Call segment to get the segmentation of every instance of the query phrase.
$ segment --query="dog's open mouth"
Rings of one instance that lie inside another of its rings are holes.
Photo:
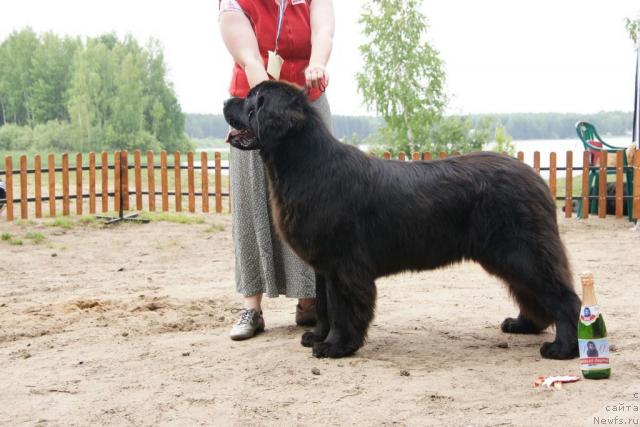
[[[244,150],[251,150],[259,148],[257,139],[253,133],[249,129],[241,130],[237,130],[233,129],[229,131],[226,140],[226,142],[236,148]]]

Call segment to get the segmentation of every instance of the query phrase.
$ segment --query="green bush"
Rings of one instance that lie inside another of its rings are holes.
[[[33,146],[33,142],[34,136],[31,128],[10,124],[8,124],[0,127],[0,150],[12,151],[25,151],[29,149]]]

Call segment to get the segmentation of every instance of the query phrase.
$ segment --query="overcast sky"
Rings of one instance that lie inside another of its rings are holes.
[[[638,0],[597,1],[593,0],[425,0],[423,10],[430,24],[428,38],[440,53],[446,65],[448,93],[452,99],[449,108],[450,113],[566,112],[586,113],[607,110],[632,111],[635,51],[624,27],[623,18],[635,16],[640,8]],[[226,98],[232,63],[220,39],[217,21],[217,0],[17,0],[0,0],[0,40],[13,31],[30,25],[36,32],[53,31],[60,34],[91,36],[113,31],[120,35],[131,33],[142,41],[152,37],[161,40],[172,80],[184,112],[219,113]],[[358,45],[362,42],[358,18],[365,0],[334,0],[337,24],[334,50],[330,64],[331,84],[328,90],[333,112],[339,114],[361,114],[366,112],[356,88],[355,74],[361,67]]]

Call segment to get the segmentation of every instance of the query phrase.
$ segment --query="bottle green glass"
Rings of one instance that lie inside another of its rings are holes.
[[[610,377],[611,371],[609,357],[609,345],[605,323],[595,297],[593,273],[583,273],[581,277],[583,296],[582,304],[578,326],[578,338],[580,357],[580,365],[583,376],[588,379],[605,379]]]

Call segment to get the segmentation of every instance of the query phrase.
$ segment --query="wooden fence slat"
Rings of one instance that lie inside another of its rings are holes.
[[[401,151],[400,151],[398,155],[398,160],[401,161],[406,161],[406,156],[405,152]]]
[[[148,191],[148,208],[150,212],[154,212],[156,208],[155,185],[155,174],[154,157],[153,153],[150,149],[147,153],[147,169]]]
[[[121,159],[122,160],[120,151],[116,151],[114,154],[114,167],[113,171],[114,175],[114,210],[119,212],[121,203],[120,190]]]
[[[540,174],[540,152],[538,151],[534,151],[534,160],[533,167],[536,173],[539,174]]]
[[[623,157],[625,154],[623,150],[619,150],[616,154],[616,179],[615,202],[615,212],[616,218],[622,218],[623,214],[624,199],[623,198],[624,193],[623,188]]]
[[[221,153],[216,151],[214,155],[215,163],[215,207],[216,213],[222,213],[222,184],[221,161]]]
[[[122,171],[121,180],[122,178],[122,190],[123,206],[123,210],[130,211],[129,188],[129,181],[128,154],[128,150],[121,150],[121,162],[120,166]]]
[[[27,169],[27,158],[25,154],[20,157],[20,203],[21,219],[28,219],[28,192]]]
[[[518,152],[517,153],[517,159],[520,161],[524,161],[524,152],[520,151]]]
[[[168,196],[168,169],[167,152],[163,150],[161,153],[161,180],[162,202],[162,211],[167,212],[169,207]]]
[[[554,201],[556,200],[557,192],[557,158],[555,152],[551,152],[550,155],[549,179],[550,187],[551,194]]]
[[[633,160],[633,208],[632,217],[635,219],[640,219],[640,154],[636,153]]]
[[[13,201],[13,173],[12,156],[5,156],[5,168],[6,202],[6,217],[7,221],[13,221],[14,217],[13,208],[14,208]]]
[[[62,180],[63,202],[63,216],[68,216],[70,213],[70,200],[69,177],[69,161],[68,154],[64,153],[62,156]]]
[[[108,153],[104,151],[101,154],[101,198],[102,212],[104,213],[108,212]]]
[[[447,153],[443,151],[442,150],[439,154],[439,159],[446,159],[447,157]]]
[[[76,158],[76,215],[83,215],[83,172],[82,167],[83,163],[82,158],[82,153],[77,153]]]
[[[417,152],[413,152],[412,155],[412,161],[419,161],[420,159],[420,153]]]
[[[192,151],[187,152],[187,158],[188,168],[187,172],[188,184],[188,209],[191,213],[195,212],[195,184],[194,161],[194,156]]]
[[[582,191],[582,210],[581,217],[584,219],[588,218],[589,213],[590,209],[589,190],[589,174],[590,172],[589,165],[590,167],[589,160],[590,153],[584,150],[583,154],[583,158]]]
[[[209,199],[208,192],[209,194],[208,171],[208,155],[206,151],[202,151],[201,154],[201,180],[202,190],[201,188],[202,196],[202,212],[209,213]]]
[[[96,212],[96,156],[94,152],[90,152],[89,155],[89,214],[95,214]]]
[[[599,218],[606,218],[606,201],[607,191],[607,163],[608,151],[601,151],[600,154],[599,182],[598,197],[598,214]]]
[[[460,156],[461,154],[460,152],[456,151],[455,150],[452,154],[452,156]]]
[[[141,162],[141,150],[135,150],[134,155],[134,170],[135,182],[136,204],[136,210],[140,211],[143,209],[142,202],[142,185]]]
[[[55,154],[48,154],[48,183],[49,191],[48,189],[49,205],[49,217],[56,217],[56,188],[55,183],[56,179],[55,164]]]
[[[34,169],[35,171],[34,175],[35,195],[35,214],[36,218],[42,218],[42,171],[41,156],[37,153],[34,158]]]
[[[566,156],[566,166],[565,201],[565,218],[571,218],[573,209],[573,199],[572,201],[573,193],[573,151],[567,151]]]
[[[391,153],[389,152],[384,152],[383,155],[383,159],[388,160],[392,159],[391,158]]]
[[[182,205],[181,182],[181,154],[177,150],[174,154],[174,170],[175,192],[175,208],[176,212],[182,212]]]
[[[426,161],[431,160],[432,160],[432,154],[429,152],[424,152],[422,155],[422,159]]]

